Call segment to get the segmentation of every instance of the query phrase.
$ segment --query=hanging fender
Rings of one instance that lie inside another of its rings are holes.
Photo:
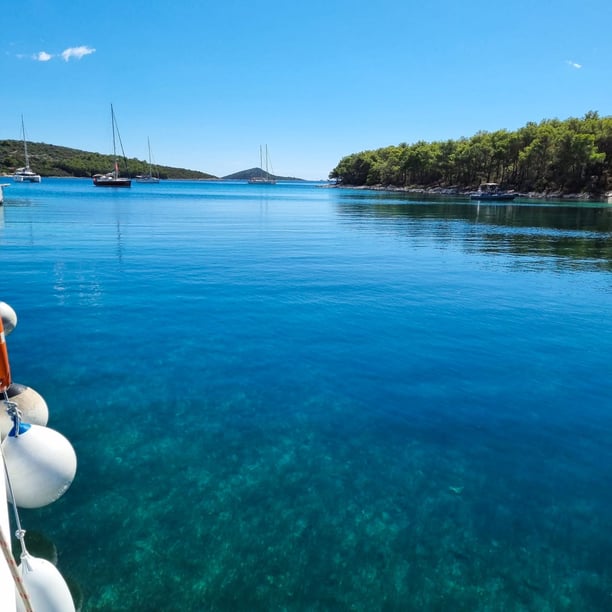
[[[11,378],[7,347],[3,323],[0,317],[0,392],[3,393],[7,390],[11,383]]]

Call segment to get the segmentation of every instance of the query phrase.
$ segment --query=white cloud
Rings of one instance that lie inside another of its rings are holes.
[[[45,62],[49,61],[54,56],[44,51],[41,51],[36,54],[35,54],[34,58],[36,61]]]
[[[581,69],[582,67],[582,65],[571,60],[566,60],[566,64],[575,69]]]
[[[40,51],[31,55],[17,54],[18,59],[29,59],[40,62],[47,62],[57,57],[62,57],[67,63],[71,58],[82,59],[82,57],[95,53],[96,49],[86,46],[80,46],[76,47],[71,47],[66,49],[60,54],[52,54],[45,51]]]
[[[78,47],[73,47],[65,49],[61,54],[62,58],[67,62],[72,58],[80,59],[85,56],[93,53],[97,50],[87,46],[80,46]]]

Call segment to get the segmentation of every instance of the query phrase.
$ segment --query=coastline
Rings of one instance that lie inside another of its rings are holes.
[[[320,183],[319,188],[332,188],[410,194],[437,197],[450,197],[469,198],[474,189],[467,189],[455,187],[407,187],[391,185],[359,185],[341,184],[328,181],[311,181]],[[586,202],[612,204],[612,192],[602,193],[581,193],[565,194],[561,192],[514,192],[517,199],[529,199],[553,201]],[[190,182],[194,181],[205,182],[221,182],[228,181],[232,183],[232,179],[214,177],[210,178],[170,178],[161,180]],[[63,179],[86,180],[91,177],[57,176],[46,176],[47,179]],[[0,179],[12,179],[13,174],[0,174]],[[295,182],[311,182],[301,179],[295,179]]]
[[[453,187],[434,187],[430,188],[416,187],[402,187],[391,185],[373,185],[369,186],[359,185],[329,184],[328,186],[332,188],[339,188],[371,191],[392,192],[433,196],[464,197],[469,198],[470,194],[474,192],[474,189],[465,189]],[[601,194],[584,193],[572,194],[564,194],[560,192],[515,192],[516,198],[523,199],[556,200],[564,200],[566,201],[612,203],[612,192]]]

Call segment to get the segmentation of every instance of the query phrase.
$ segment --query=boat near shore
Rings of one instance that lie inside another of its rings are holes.
[[[21,117],[22,131],[22,135],[24,150],[25,166],[16,169],[13,175],[13,181],[23,183],[41,183],[41,176],[35,172],[30,167],[26,136],[23,117]]]
[[[147,173],[135,176],[135,181],[139,183],[159,183],[160,181],[159,174],[156,168],[153,164],[151,154],[150,140],[148,139],[148,169]]]
[[[470,194],[470,199],[474,200],[495,201],[510,201],[515,199],[516,193],[509,191],[502,190],[498,183],[482,183],[477,191]]]
[[[276,184],[276,180],[269,170],[270,163],[267,145],[265,147],[265,156],[261,144],[260,146],[260,169],[261,173],[248,179],[248,184],[269,185]],[[263,169],[265,164],[265,170]]]
[[[120,144],[123,158],[127,169],[127,162],[116,122],[113,106],[111,105],[111,121],[112,129],[113,149],[114,167],[112,171],[105,174],[95,174],[93,177],[93,184],[98,187],[114,187],[127,188],[131,187],[131,178],[120,176],[116,147],[116,140],[118,139]]]

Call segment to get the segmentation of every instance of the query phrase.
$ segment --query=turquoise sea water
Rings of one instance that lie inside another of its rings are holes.
[[[50,406],[50,425],[73,443],[79,459],[77,478],[62,499],[43,509],[22,511],[23,528],[44,534],[58,549],[58,567],[82,599],[82,611],[455,610],[612,610],[612,206],[524,201],[495,205],[291,184],[268,186],[207,182],[166,182],[117,191],[93,188],[90,181],[49,179],[38,185],[10,185],[0,212],[1,299],[16,309],[20,324],[7,340],[14,380],[38,390]]]

